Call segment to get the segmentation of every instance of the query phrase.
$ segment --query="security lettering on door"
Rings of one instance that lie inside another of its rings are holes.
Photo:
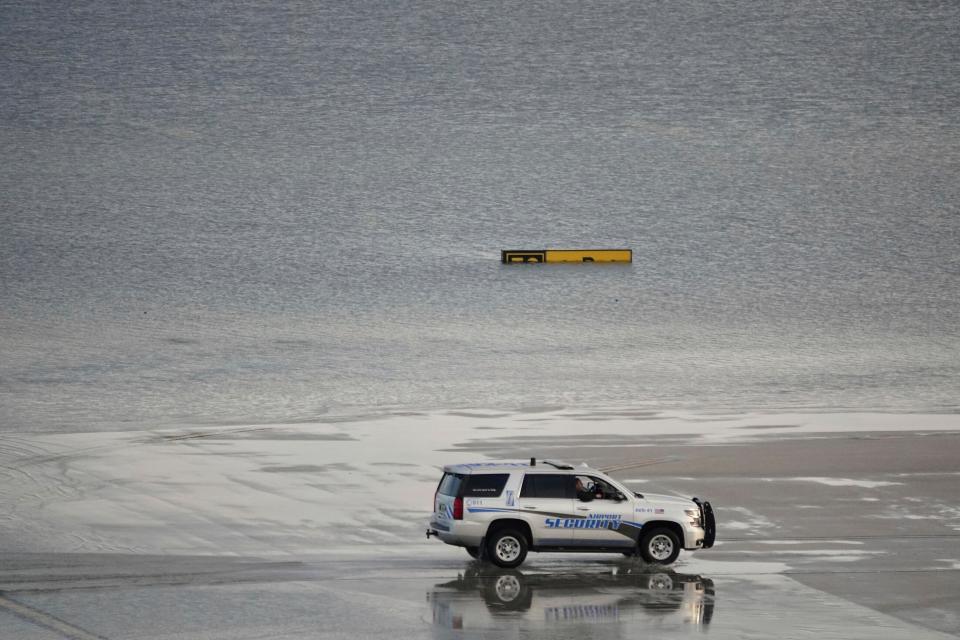
[[[544,525],[549,528],[602,529],[617,529],[621,524],[622,516],[619,514],[602,514],[592,513],[584,518],[547,518]]]
[[[635,514],[633,504],[614,487],[600,477],[585,474],[576,476],[577,494],[576,510],[584,521],[583,525],[573,524],[574,544],[599,544],[611,546],[634,546],[639,539],[642,526]]]

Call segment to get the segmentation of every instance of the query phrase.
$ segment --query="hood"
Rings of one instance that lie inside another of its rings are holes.
[[[696,507],[695,503],[691,499],[677,496],[661,494],[653,494],[640,491],[644,498],[639,500],[641,503],[645,501],[657,505],[682,506],[687,508]]]

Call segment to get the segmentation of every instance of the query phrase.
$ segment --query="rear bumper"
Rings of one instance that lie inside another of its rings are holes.
[[[464,521],[442,522],[431,520],[427,532],[427,537],[435,537],[447,544],[455,546],[470,547],[479,546],[483,536],[485,524]]]

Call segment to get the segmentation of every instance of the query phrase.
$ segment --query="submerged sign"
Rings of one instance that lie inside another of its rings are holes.
[[[505,264],[540,263],[584,263],[591,262],[614,263],[632,263],[632,249],[579,249],[575,250],[557,249],[545,249],[543,250],[502,250],[501,255],[501,262]]]

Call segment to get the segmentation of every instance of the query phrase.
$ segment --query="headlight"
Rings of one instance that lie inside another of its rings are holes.
[[[699,528],[702,528],[702,522],[699,509],[688,509],[684,511],[689,518],[692,525]]]

